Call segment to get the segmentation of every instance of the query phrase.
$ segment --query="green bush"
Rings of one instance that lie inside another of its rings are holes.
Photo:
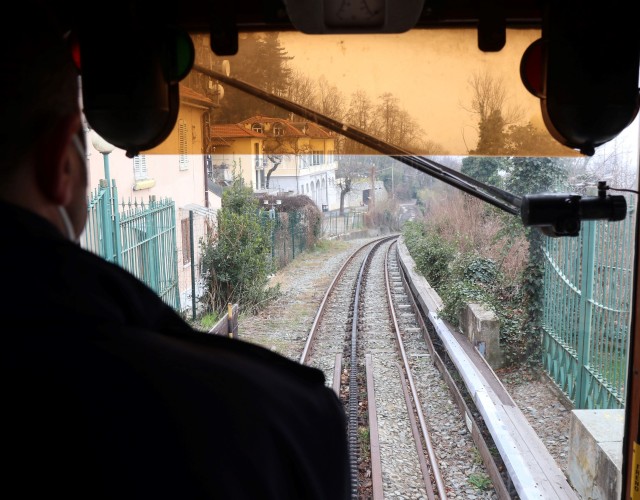
[[[436,289],[444,284],[449,273],[449,265],[454,259],[456,254],[456,250],[454,246],[446,241],[438,237],[436,233],[429,231],[423,224],[416,222],[407,222],[403,228],[403,233],[406,244],[416,264],[418,271],[425,276],[431,285]]]
[[[473,251],[464,253],[457,248],[463,247],[446,241],[440,236],[438,227],[419,222],[406,223],[403,229],[403,236],[408,249],[416,264],[416,270],[426,278],[442,299],[443,305],[440,315],[454,326],[459,326],[461,310],[469,303],[481,304],[494,312],[500,321],[500,337],[506,365],[517,364],[535,355],[530,344],[531,324],[526,312],[528,311],[527,294],[514,293],[514,289],[521,290],[525,289],[526,273],[520,277],[518,284],[506,278],[498,264],[493,260],[479,255]]]
[[[499,271],[496,264],[493,260],[481,257],[473,257],[464,270],[464,278],[471,282],[491,288],[496,284],[499,278]]]
[[[201,241],[203,274],[207,277],[206,285],[209,304],[206,305],[216,311],[224,310],[229,303],[238,303],[244,311],[255,312],[268,300],[279,293],[278,287],[267,287],[268,279],[273,270],[270,254],[271,220],[267,223],[261,222],[258,201],[253,195],[251,188],[244,185],[243,180],[237,176],[231,186],[223,192],[222,206],[217,215],[217,233],[206,240]]]
[[[450,264],[447,278],[441,285],[438,292],[442,299],[444,304],[442,316],[455,326],[459,326],[459,315],[467,303],[478,303],[493,309],[492,302],[492,292],[498,278],[498,269],[491,260],[471,255],[460,254],[456,260]]]

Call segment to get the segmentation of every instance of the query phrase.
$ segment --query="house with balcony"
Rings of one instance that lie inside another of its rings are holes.
[[[221,198],[208,188],[206,171],[207,167],[204,154],[210,113],[217,106],[210,98],[195,91],[181,83],[179,87],[180,95],[180,107],[175,127],[163,143],[132,158],[127,157],[124,150],[110,147],[90,130],[87,136],[89,184],[90,191],[96,189],[102,179],[107,180],[116,187],[120,211],[126,210],[131,203],[147,202],[151,196],[160,199],[168,198],[175,202],[175,222],[180,303],[183,310],[191,306],[192,285],[191,274],[192,259],[199,263],[199,237],[204,235],[215,218],[215,212],[221,205]]]
[[[312,122],[291,120],[257,115],[235,124],[219,124],[211,125],[211,176],[219,182],[228,182],[235,176],[241,176],[247,185],[251,185],[256,193],[265,193],[283,196],[287,194],[306,195],[314,201],[319,209],[338,209],[339,203],[335,182],[337,162],[334,156],[336,139],[334,133]]]

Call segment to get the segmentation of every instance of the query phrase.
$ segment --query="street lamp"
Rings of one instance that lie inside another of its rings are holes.
[[[107,185],[108,202],[105,206],[107,213],[105,219],[111,221],[112,227],[103,227],[106,254],[109,259],[113,256],[115,263],[120,264],[121,258],[121,244],[119,236],[119,216],[116,204],[112,196],[110,170],[109,159],[109,155],[116,147],[105,140],[93,130],[91,132],[91,141],[94,148],[103,155],[105,180]]]
[[[93,130],[91,132],[91,141],[94,148],[103,155],[104,167],[105,178],[107,182],[107,186],[111,192],[110,168],[108,156],[116,147],[109,143]]]

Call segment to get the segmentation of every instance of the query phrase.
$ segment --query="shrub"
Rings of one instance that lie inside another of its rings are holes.
[[[217,234],[206,240],[201,241],[203,273],[206,277],[207,298],[211,301],[208,305],[216,311],[221,311],[230,303],[238,303],[244,311],[253,312],[261,307],[264,302],[278,293],[278,288],[267,288],[269,276],[272,272],[272,264],[270,258],[270,238],[271,230],[270,223],[265,224],[260,221],[258,201],[254,196],[250,187],[245,186],[241,178],[237,177],[229,188],[223,192],[222,206],[217,215]]]
[[[440,202],[430,210],[424,220],[406,223],[403,229],[403,235],[409,251],[416,263],[417,271],[423,275],[439,294],[443,302],[441,316],[455,326],[459,326],[460,313],[465,305],[472,302],[481,304],[494,312],[500,321],[500,337],[506,364],[515,364],[534,354],[529,339],[532,331],[528,312],[531,305],[527,301],[526,289],[528,242],[521,226],[494,209],[466,195],[458,193],[441,198]]]
[[[418,271],[425,276],[431,285],[436,289],[444,283],[447,277],[449,265],[454,259],[456,250],[454,246],[445,240],[440,238],[421,223],[417,222],[407,222],[403,228],[403,233],[407,247],[416,263]]]

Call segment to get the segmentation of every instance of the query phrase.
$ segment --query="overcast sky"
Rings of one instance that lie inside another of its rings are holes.
[[[287,52],[294,57],[290,64],[311,76],[323,75],[340,89],[348,101],[352,93],[359,89],[365,90],[373,100],[388,91],[400,99],[400,103],[423,127],[429,139],[442,145],[452,154],[463,154],[475,146],[477,118],[468,111],[472,96],[469,80],[472,75],[488,71],[497,79],[502,79],[508,89],[508,103],[520,106],[533,121],[541,122],[538,100],[525,89],[520,80],[519,71],[520,58],[528,45],[540,36],[537,30],[509,30],[506,48],[497,53],[483,53],[477,47],[477,36],[475,30],[421,30],[395,35],[372,36],[362,35],[306,35],[299,33],[282,33],[280,39]]]
[[[341,90],[347,102],[354,91],[362,88],[374,100],[384,92],[390,92],[399,98],[401,107],[407,110],[423,127],[428,139],[442,145],[450,154],[463,155],[477,144],[477,118],[468,111],[472,97],[469,79],[472,75],[488,71],[497,79],[502,79],[507,89],[508,105],[516,105],[524,111],[524,116],[543,129],[540,101],[526,90],[520,79],[520,60],[526,48],[540,36],[539,30],[507,30],[507,45],[499,53],[483,53],[477,47],[477,34],[475,30],[432,30],[412,31],[404,34],[376,36],[362,35],[307,35],[300,33],[280,33],[280,39],[287,53],[294,57],[290,65],[313,77],[324,76]],[[618,149],[628,150],[630,160],[637,169],[639,128],[638,119],[615,141]]]

